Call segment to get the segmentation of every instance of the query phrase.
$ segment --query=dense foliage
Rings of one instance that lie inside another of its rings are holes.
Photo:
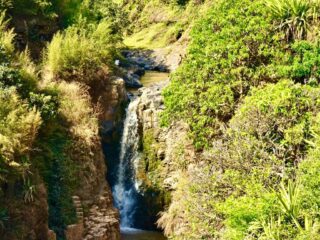
[[[176,73],[172,74],[172,81],[164,93],[166,109],[162,117],[163,124],[167,125],[182,120],[190,125],[190,136],[199,152],[200,163],[193,167],[192,171],[181,173],[178,188],[173,192],[172,203],[159,222],[169,236],[179,239],[319,239],[319,192],[319,173],[317,156],[318,140],[319,97],[319,74],[318,11],[319,5],[318,1],[285,0],[281,1],[217,1],[207,15],[200,19],[191,32],[191,41],[186,58]]]
[[[46,185],[49,210],[49,228],[55,231],[58,239],[63,239],[66,226],[77,222],[72,196],[78,191],[82,182],[88,183],[96,167],[94,161],[101,157],[100,150],[100,140],[98,132],[98,111],[91,98],[89,90],[104,81],[108,81],[113,69],[114,57],[119,54],[117,49],[121,46],[121,36],[124,22],[120,20],[123,16],[117,4],[112,1],[95,1],[91,6],[91,1],[39,0],[30,1],[14,0],[10,1],[0,1],[0,194],[0,235],[6,238],[30,239],[23,230],[28,222],[21,222],[25,209],[37,207],[41,199],[39,195],[43,194],[42,183]],[[43,58],[36,58],[37,65],[30,59],[30,52],[35,56],[41,56],[34,53],[40,46]],[[24,48],[23,42],[29,43],[31,48]],[[24,21],[26,28],[21,28],[20,19]],[[8,25],[20,28],[17,32]],[[50,29],[48,35],[43,29]],[[18,209],[15,204],[21,204]],[[17,50],[16,45],[21,51]]]
[[[171,82],[163,93],[166,107],[162,117],[162,125],[174,127],[177,122],[188,124],[189,136],[177,143],[179,156],[170,163],[170,168],[178,181],[171,193],[162,185],[167,171],[157,157],[160,148],[154,142],[152,131],[146,132],[142,144],[145,150],[143,158],[149,161],[148,167],[141,162],[141,177],[151,180],[144,187],[165,196],[164,202],[172,201],[157,222],[166,234],[174,239],[319,239],[320,177],[320,71],[319,18],[320,4],[318,0],[154,0],[150,1],[74,0],[0,0],[0,234],[9,233],[18,238],[22,236],[19,219],[11,216],[16,210],[11,203],[18,202],[22,207],[32,207],[42,182],[46,185],[49,210],[49,227],[57,233],[58,239],[63,239],[66,226],[77,221],[71,197],[83,181],[89,182],[90,174],[94,174],[94,156],[99,149],[98,112],[90,94],[109,80],[115,69],[114,60],[119,57],[124,33],[126,44],[144,48],[163,47],[181,40],[192,27],[187,55],[178,70],[172,74]],[[194,162],[187,162],[183,154],[190,137],[196,150]],[[9,25],[18,27],[17,34]],[[36,64],[32,61],[30,55],[35,56]]]

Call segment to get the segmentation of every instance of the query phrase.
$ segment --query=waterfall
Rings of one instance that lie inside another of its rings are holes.
[[[138,153],[139,144],[138,121],[137,110],[139,102],[139,97],[131,101],[126,111],[126,115],[124,123],[122,136],[121,141],[119,160],[119,164],[115,186],[113,188],[113,193],[115,204],[115,206],[119,209],[121,218],[121,227],[133,227],[134,215],[136,210],[137,192],[135,181],[135,172],[134,167],[135,163],[139,160],[139,151]]]

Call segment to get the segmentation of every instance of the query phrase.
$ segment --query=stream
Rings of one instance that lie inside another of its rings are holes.
[[[151,231],[137,230],[139,229],[122,228],[124,229],[121,229],[122,240],[166,240],[167,238],[163,236],[163,234],[159,232]]]
[[[137,114],[137,109],[139,105],[139,98],[137,95],[137,90],[131,90],[132,96],[126,111],[120,142],[117,155],[117,167],[113,169],[114,174],[111,183],[115,206],[119,209],[121,221],[121,232],[122,240],[164,240],[166,239],[161,232],[157,232],[155,226],[156,216],[148,217],[148,210],[144,201],[144,196],[140,194],[138,185],[135,181],[135,170],[134,166],[139,162],[140,157],[139,146],[140,138],[138,130],[138,126],[139,120]],[[168,73],[157,72],[148,70],[140,80],[144,87],[149,87],[154,84],[166,80],[168,77]]]

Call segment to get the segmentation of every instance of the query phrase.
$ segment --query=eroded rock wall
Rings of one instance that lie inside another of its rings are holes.
[[[161,95],[163,88],[168,84],[167,80],[152,87],[139,89],[139,105],[138,110],[139,126],[139,130],[141,137],[141,156],[140,160],[136,166],[136,181],[139,185],[139,189],[144,196],[146,200],[147,207],[153,210],[149,213],[159,217],[159,212],[163,211],[168,208],[171,202],[171,193],[176,190],[181,175],[186,173],[191,163],[195,161],[196,155],[191,141],[188,136],[188,125],[181,122],[177,122],[168,127],[161,127],[161,113],[164,109],[163,96]]]
[[[94,163],[89,167],[88,171],[84,173],[87,180],[82,182],[82,186],[77,193],[81,201],[83,209],[83,219],[79,224],[83,226],[83,232],[82,239],[89,240],[116,240],[120,239],[120,222],[119,213],[117,209],[113,207],[113,200],[111,191],[106,179],[107,168],[106,167],[105,156],[103,155],[101,141],[95,144],[94,159]],[[110,141],[113,137],[114,129],[121,120],[121,112],[127,96],[123,79],[116,78],[112,78],[102,84],[101,84],[99,89],[95,89],[93,98],[95,102],[99,106],[100,134],[102,138],[102,141]],[[67,240],[78,240],[77,236],[69,238]],[[80,175],[79,179],[83,179]]]
[[[14,186],[8,186],[5,192],[6,196],[3,203],[0,203],[8,207],[8,222],[3,222],[3,215],[1,219],[1,223],[6,225],[1,225],[0,229],[0,233],[1,239],[6,240],[12,240],[29,239],[33,240],[40,239],[48,239],[48,235],[49,231],[48,226],[48,215],[47,192],[44,183],[39,179],[38,183],[33,186],[36,190],[34,194],[31,199],[22,198],[16,194],[15,189],[19,188],[20,183],[15,183]]]

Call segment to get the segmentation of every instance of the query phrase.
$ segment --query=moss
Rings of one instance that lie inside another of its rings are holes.
[[[42,149],[42,153],[34,157],[34,166],[39,169],[47,187],[48,193],[49,217],[49,228],[55,231],[57,234],[58,239],[64,239],[64,231],[67,225],[73,224],[77,222],[76,211],[72,199],[73,192],[78,188],[77,173],[79,171],[79,167],[76,162],[70,159],[68,151],[69,151],[71,140],[68,134],[67,129],[56,122],[51,122],[41,129],[39,139],[37,143],[37,148]],[[59,120],[63,122],[63,118]]]
[[[157,186],[157,188],[161,188],[163,178],[161,174],[163,168],[161,160],[157,157],[157,152],[158,152],[160,148],[160,144],[155,141],[154,134],[154,129],[150,129],[143,132],[143,155],[142,159],[140,163],[140,169],[145,172],[146,178],[147,178],[147,182],[151,182],[147,185]]]
[[[154,129],[151,129],[144,131],[141,145],[143,154],[139,163],[137,175],[136,177],[142,182],[141,190],[143,191],[144,198],[148,207],[151,216],[157,216],[160,211],[163,211],[164,208],[170,204],[171,198],[171,193],[165,189],[164,190],[163,183],[164,179],[163,175],[164,171],[164,167],[162,161],[158,158],[157,153],[161,146],[156,140],[154,136]]]

